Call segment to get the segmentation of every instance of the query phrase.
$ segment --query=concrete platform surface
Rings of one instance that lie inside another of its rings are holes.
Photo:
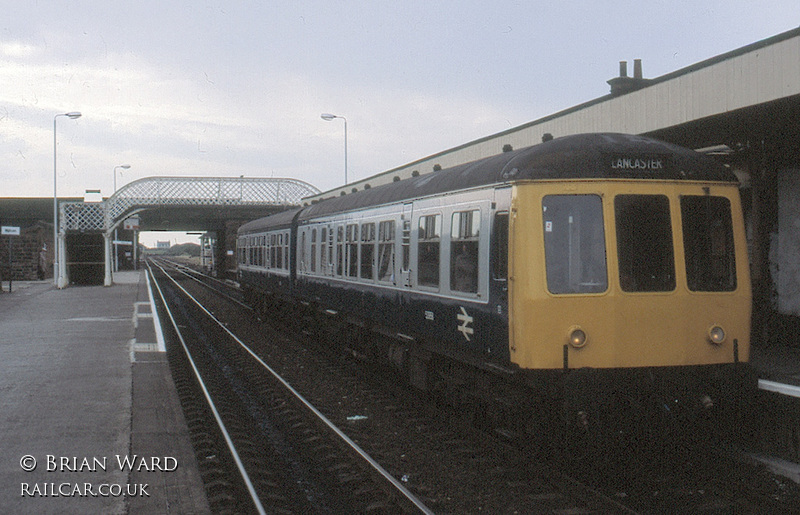
[[[145,273],[136,272],[115,273],[115,286],[72,287],[57,291],[49,281],[14,283],[14,293],[0,293],[0,494],[0,513],[118,513],[209,513],[209,509],[183,417],[163,351],[159,353],[149,302]]]

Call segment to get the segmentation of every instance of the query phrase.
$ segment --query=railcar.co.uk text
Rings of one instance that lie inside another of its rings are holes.
[[[114,470],[125,472],[174,472],[179,466],[176,458],[168,456],[160,457],[146,457],[135,455],[115,455],[110,459],[106,457],[81,457],[46,455],[43,470],[50,473],[93,473]],[[20,482],[20,496],[27,497],[149,497],[148,484],[144,483],[125,484],[105,482],[99,484],[88,482],[65,481],[61,482]],[[38,462],[33,455],[25,455],[20,460],[20,468],[26,472],[33,472],[38,468]]]

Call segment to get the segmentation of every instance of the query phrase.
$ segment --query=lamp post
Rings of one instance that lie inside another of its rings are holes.
[[[327,113],[320,114],[322,119],[327,121],[331,121],[338,118],[344,120],[344,172],[344,183],[347,184],[348,182],[347,157],[347,121],[345,117]]]
[[[58,226],[57,174],[57,150],[56,127],[56,121],[58,117],[65,116],[71,119],[77,119],[83,115],[79,112],[69,112],[54,115],[53,127],[54,145],[54,176],[53,223],[54,227],[53,231],[54,237],[53,247],[54,257],[54,266],[53,270],[54,276],[54,285],[58,288],[59,264]]]
[[[114,262],[113,271],[116,272],[119,270],[118,265],[118,249],[117,245],[118,237],[118,231],[115,226],[114,235],[113,249],[114,255]],[[122,164],[114,167],[114,184],[113,182],[114,190],[115,194],[117,190],[116,180],[117,174],[117,169],[119,168],[127,170],[131,167],[129,164]]]

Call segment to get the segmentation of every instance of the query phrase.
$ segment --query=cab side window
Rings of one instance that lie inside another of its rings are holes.
[[[683,196],[680,201],[686,270],[688,285],[691,291],[734,291],[737,286],[735,254],[730,201],[723,197],[707,196]]]
[[[508,277],[509,217],[508,212],[500,212],[495,215],[494,219],[492,252],[492,276],[494,280],[501,281],[506,281]]]

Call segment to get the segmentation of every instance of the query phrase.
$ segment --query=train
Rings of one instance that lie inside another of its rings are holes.
[[[476,410],[513,432],[534,435],[557,433],[574,446],[586,445],[587,435],[624,433],[634,419],[646,426],[690,423],[737,412],[756,382],[749,366],[751,301],[747,240],[736,174],[707,155],[651,138],[611,132],[562,136],[535,145],[281,212],[241,225],[237,237],[237,277],[246,299],[262,317],[286,313],[356,355],[388,364],[420,392],[444,392],[457,403],[471,401]]]

